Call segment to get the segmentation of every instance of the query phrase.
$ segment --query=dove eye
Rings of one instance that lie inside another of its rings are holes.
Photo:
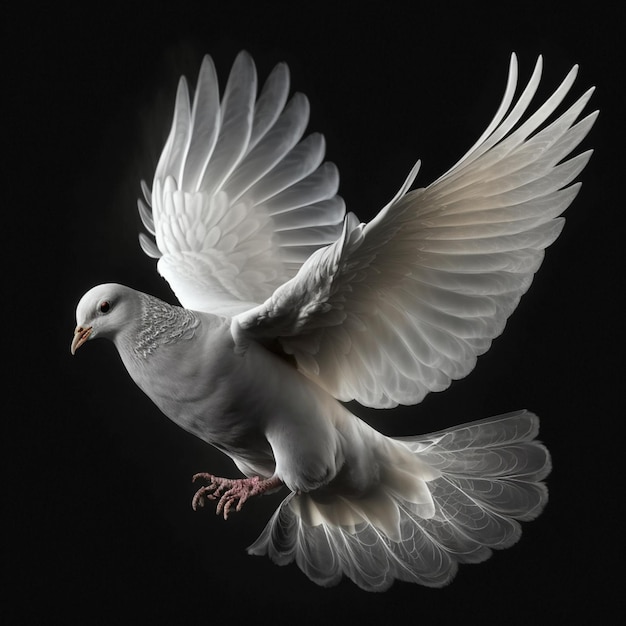
[[[107,313],[110,309],[110,303],[107,301],[103,301],[100,305],[99,310],[100,308],[100,312],[105,313]]]

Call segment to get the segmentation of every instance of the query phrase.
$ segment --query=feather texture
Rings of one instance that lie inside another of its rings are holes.
[[[141,246],[149,256],[159,259],[158,270],[166,278],[182,304],[188,308],[233,314],[263,301],[279,286],[294,275],[307,257],[315,250],[334,241],[340,232],[345,211],[343,200],[337,195],[338,173],[333,165],[323,163],[325,144],[320,134],[314,134],[302,140],[308,122],[309,104],[305,96],[297,94],[286,104],[289,88],[289,74],[285,64],[277,65],[256,99],[257,79],[254,63],[247,53],[242,52],[235,61],[221,101],[216,73],[212,60],[207,55],[202,64],[192,105],[185,78],[179,82],[171,131],[156,169],[151,196],[152,216],[144,203],[138,205],[144,227],[157,238],[154,244],[145,234],[140,237]]]
[[[571,156],[594,123],[595,113],[579,119],[592,91],[557,113],[576,76],[575,67],[551,96],[532,113],[529,108],[541,77],[541,58],[517,100],[517,61],[513,55],[504,96],[493,120],[471,149],[449,170],[427,187],[410,190],[419,172],[419,161],[394,197],[369,224],[360,223],[338,195],[338,168],[324,161],[325,140],[316,132],[303,139],[309,116],[308,99],[297,93],[288,102],[289,74],[284,63],[275,67],[258,95],[255,65],[245,51],[237,57],[221,98],[214,63],[205,57],[192,101],[184,78],[179,82],[171,131],[157,166],[151,190],[144,182],[138,208],[146,232],[139,240],[185,308],[173,306],[119,284],[103,284],[88,291],[78,303],[72,353],[95,336],[112,339],[132,379],[173,422],[230,456],[246,480],[214,478],[194,496],[194,506],[216,488],[226,515],[233,502],[283,485],[291,490],[250,550],[282,565],[293,562],[315,583],[332,586],[345,575],[365,590],[382,592],[397,579],[432,586],[448,584],[461,563],[477,563],[520,539],[520,522],[536,518],[548,501],[544,480],[552,467],[547,449],[537,441],[538,418],[522,410],[431,434],[404,438],[387,438],[351,413],[339,400],[355,399],[374,408],[414,403],[468,374],[504,327],[564,224],[561,216],[581,187],[576,181],[591,152]]]
[[[460,563],[478,563],[488,558],[494,549],[504,549],[514,544],[522,534],[518,520],[530,521],[541,512],[547,500],[547,490],[540,481],[550,472],[550,457],[544,446],[537,442],[538,420],[531,412],[521,411],[472,423],[423,437],[390,440],[381,485],[372,493],[355,498],[338,497],[328,501],[311,494],[293,494],[284,500],[258,539],[248,549],[250,554],[268,556],[279,565],[295,562],[309,578],[324,586],[336,584],[344,574],[366,591],[385,591],[395,579],[436,587],[450,583]],[[414,453],[414,467],[404,458],[404,447]],[[417,476],[421,476],[421,490],[414,488]]]
[[[478,143],[447,172],[427,188],[406,192],[418,171],[416,166],[396,197],[367,225],[348,218],[341,239],[313,254],[292,280],[280,286],[265,303],[237,316],[238,338],[278,337],[284,350],[295,357],[300,369],[339,400],[356,400],[368,406],[381,407],[418,403],[430,391],[443,391],[453,380],[467,375],[505,325],[542,262],[545,248],[557,238],[564,224],[560,215],[577,194],[580,185],[571,183],[586,165],[590,151],[564,161],[591,129],[596,113],[575,124],[591,93],[591,89],[550,124],[543,126],[572,86],[576,73],[575,67],[551,97],[533,114],[524,119],[541,75],[541,58],[520,98],[513,104],[518,65],[513,55],[509,79],[501,107]]]

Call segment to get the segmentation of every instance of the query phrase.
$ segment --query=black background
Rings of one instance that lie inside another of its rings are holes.
[[[495,10],[475,3],[439,3],[437,10],[420,3],[248,3],[182,3],[167,8],[151,3],[118,9],[112,4],[24,6],[20,15],[3,19],[4,138],[3,241],[5,391],[3,412],[4,510],[4,623],[126,624],[239,623],[393,623],[529,624],[539,620],[606,623],[615,609],[623,556],[623,402],[619,398],[623,375],[623,199],[623,14],[596,3],[582,12],[522,3]],[[242,47],[254,56],[262,80],[281,59],[289,62],[294,90],[306,92],[313,106],[309,130],[326,134],[329,158],[340,166],[342,196],[361,219],[369,219],[394,193],[417,158],[424,160],[417,185],[426,185],[453,164],[476,139],[494,113],[504,89],[510,52],[518,52],[522,80],[527,79],[539,52],[546,60],[542,96],[548,95],[575,62],[581,69],[570,102],[592,84],[598,86],[589,110],[600,108],[601,115],[584,147],[596,148],[561,238],[548,250],[544,265],[503,334],[469,377],[414,408],[360,412],[389,435],[424,432],[526,406],[542,416],[541,436],[554,455],[550,503],[540,519],[526,526],[521,543],[478,566],[463,566],[452,585],[440,591],[399,583],[383,595],[366,594],[347,581],[332,589],[316,588],[293,566],[283,568],[245,554],[279,501],[275,495],[252,502],[226,522],[206,510],[192,513],[190,475],[201,470],[236,475],[230,461],[168,422],[132,384],[110,343],[94,342],[72,359],[69,354],[75,306],[83,291],[100,282],[118,281],[173,301],[173,297],[137,244],[139,179],[150,179],[168,129],[177,77],[185,72],[193,83],[203,53],[211,53],[223,81]]]

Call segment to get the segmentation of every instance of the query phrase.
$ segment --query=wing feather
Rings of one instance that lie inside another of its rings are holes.
[[[220,106],[221,115],[219,132],[216,144],[198,184],[198,190],[212,197],[220,189],[246,153],[251,135],[257,84],[255,67],[248,54],[238,54],[230,74]],[[189,189],[194,189],[192,180]],[[195,140],[195,126],[193,136]]]
[[[179,180],[182,176],[182,165],[184,161],[190,138],[191,118],[191,114],[189,100],[189,94],[185,78],[181,77],[178,86],[176,97],[174,117],[170,134],[167,142],[164,148],[156,169],[157,174],[160,170],[168,170]],[[165,179],[162,175],[158,179]]]
[[[530,116],[527,111],[541,79],[542,61],[540,57],[526,87],[514,103],[518,63],[513,55],[505,94],[498,112],[480,139],[452,168],[427,188],[407,191],[418,171],[418,163],[392,201],[368,224],[360,224],[351,213],[346,218],[343,231],[337,242],[314,252],[295,277],[279,287],[265,302],[237,315],[231,326],[236,342],[277,338],[287,353],[295,356],[299,369],[342,401],[354,399],[369,406],[384,407],[419,402],[428,392],[445,389],[452,380],[465,376],[502,330],[542,262],[545,250],[559,235],[565,222],[560,216],[575,197],[581,185],[573,182],[588,162],[590,151],[568,158],[595,122],[596,112],[577,122],[593,91],[588,91],[553,121],[547,122],[569,92],[578,71],[575,66],[553,94]]]
[[[236,58],[221,100],[214,64],[208,55],[203,61],[191,107],[186,79],[181,78],[178,87],[171,130],[157,166],[151,192],[142,182],[146,203],[139,201],[138,206],[142,223],[155,240],[142,233],[139,241],[145,253],[158,260],[157,269],[168,281],[183,306],[229,315],[261,302],[283,283],[293,277],[311,253],[338,239],[346,209],[343,201],[338,195],[338,169],[324,162],[325,145],[322,135],[314,134],[302,140],[309,118],[309,105],[305,96],[296,93],[288,104],[289,74],[286,64],[278,64],[271,73],[257,98],[257,75],[253,61],[245,51]]]
[[[188,138],[188,146],[178,179],[181,187],[186,186],[190,189],[197,190],[210,161],[217,142],[220,129],[221,117],[217,76],[214,65],[210,57],[204,56],[199,75],[198,86],[195,93],[192,112],[191,127],[193,131]]]

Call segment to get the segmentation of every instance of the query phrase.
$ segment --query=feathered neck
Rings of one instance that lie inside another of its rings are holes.
[[[147,359],[159,346],[193,337],[195,330],[199,324],[199,320],[193,312],[177,306],[170,305],[152,296],[140,293],[141,317],[139,321],[139,330],[132,347],[135,355],[141,359]]]

